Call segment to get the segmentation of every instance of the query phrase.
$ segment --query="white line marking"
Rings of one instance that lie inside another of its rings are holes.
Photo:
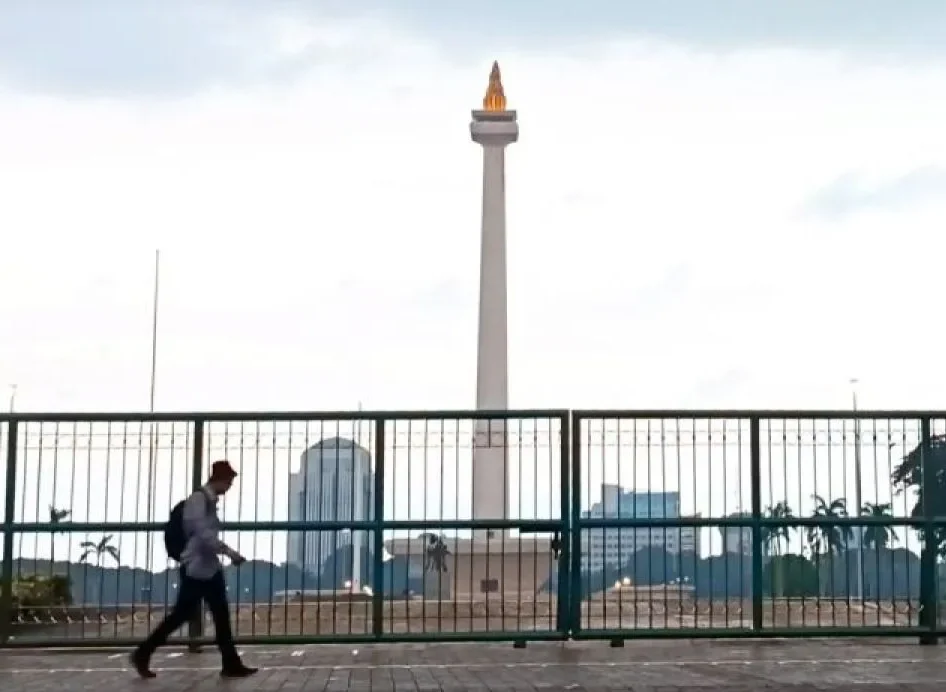
[[[661,661],[579,662],[527,662],[506,664],[508,668],[574,667],[581,668],[612,667],[679,667],[713,665],[733,666],[788,665],[904,665],[931,664],[946,665],[946,659],[904,659],[792,659],[770,660],[760,659],[719,661],[697,660]],[[475,669],[496,668],[496,663],[478,663],[418,664],[355,664],[269,665],[261,666],[261,670],[357,670],[390,669],[408,670],[413,669]],[[30,674],[49,673],[131,672],[129,667],[97,667],[93,668],[34,668],[0,669],[0,673]],[[202,666],[165,666],[153,668],[156,672],[165,671],[218,671],[220,667]]]
[[[171,659],[176,658],[183,656],[183,652],[173,652],[175,653],[171,653],[167,654],[167,658]]]
[[[296,650],[291,653],[292,658],[293,657],[300,657],[304,655],[304,650]]]
[[[117,654],[113,654],[106,657],[110,660],[114,660],[122,657],[126,654],[119,653]]]

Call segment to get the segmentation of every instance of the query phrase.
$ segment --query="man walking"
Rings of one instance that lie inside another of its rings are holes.
[[[157,648],[165,644],[170,634],[190,620],[194,614],[199,613],[202,600],[206,603],[213,617],[217,643],[222,657],[222,676],[232,678],[248,677],[258,670],[244,665],[240,659],[233,640],[223,567],[219,555],[226,555],[235,566],[244,563],[246,559],[219,539],[220,523],[217,512],[217,499],[230,489],[237,474],[226,460],[214,462],[208,482],[184,501],[182,513],[183,535],[186,542],[180,556],[181,580],[177,601],[173,609],[146,640],[132,653],[131,662],[142,679],[155,677],[149,666],[150,659]]]

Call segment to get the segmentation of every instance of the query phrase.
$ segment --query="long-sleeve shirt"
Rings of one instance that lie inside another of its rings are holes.
[[[219,556],[226,555],[233,558],[237,553],[219,538],[220,522],[217,512],[217,495],[210,486],[205,486],[200,490],[194,492],[185,502],[183,510],[183,526],[187,542],[181,556],[181,563],[186,575],[192,578],[204,580],[212,578],[223,567]]]

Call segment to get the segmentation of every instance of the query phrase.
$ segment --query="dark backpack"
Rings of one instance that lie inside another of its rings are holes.
[[[180,562],[182,554],[186,546],[188,538],[185,532],[183,518],[184,506],[187,500],[183,500],[176,504],[171,511],[168,522],[164,525],[164,541],[167,554],[173,560]],[[210,514],[212,504],[209,498],[203,490],[200,491],[205,496],[207,504],[207,514]]]

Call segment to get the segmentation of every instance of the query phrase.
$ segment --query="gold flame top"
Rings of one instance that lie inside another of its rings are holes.
[[[489,112],[501,112],[506,110],[506,99],[501,79],[500,69],[497,61],[494,61],[490,74],[488,86],[483,101],[483,110]]]

